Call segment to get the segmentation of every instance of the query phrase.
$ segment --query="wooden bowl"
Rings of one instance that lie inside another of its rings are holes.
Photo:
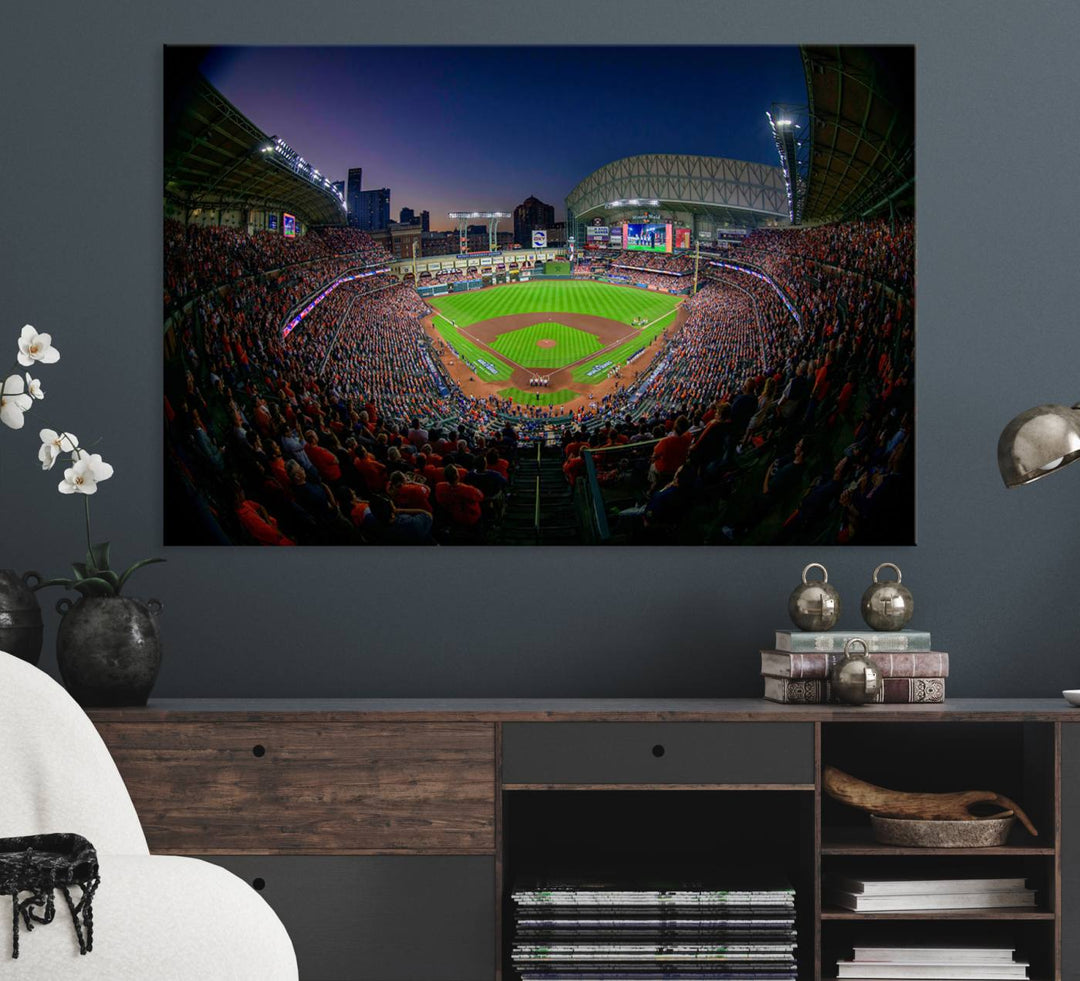
[[[1005,845],[1016,819],[1011,811],[1006,814],[988,818],[975,818],[971,820],[932,820],[891,818],[871,814],[871,823],[875,841],[885,844],[914,847],[937,848],[985,848]]]

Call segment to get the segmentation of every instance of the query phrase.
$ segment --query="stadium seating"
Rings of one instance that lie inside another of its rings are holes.
[[[478,525],[464,530],[450,508],[405,508],[386,493],[386,481],[396,470],[435,500],[447,464],[469,474],[493,445],[511,462],[519,444],[544,439],[567,446],[584,438],[601,462],[595,488],[627,515],[613,524],[626,539],[734,542],[876,542],[899,513],[913,473],[913,222],[873,220],[810,229],[755,231],[723,255],[764,276],[701,262],[698,294],[685,300],[686,324],[661,342],[651,361],[625,366],[622,383],[590,407],[569,412],[465,394],[442,365],[450,350],[424,333],[420,321],[430,310],[412,286],[380,275],[340,285],[284,340],[280,323],[296,304],[349,268],[390,258],[358,231],[336,228],[289,241],[216,229],[166,228],[166,309],[175,311],[166,378],[167,450],[176,539],[260,544],[467,541],[498,541],[502,508],[485,499]],[[651,449],[682,415],[689,424],[691,449],[674,488],[649,486]],[[687,256],[611,253],[605,265],[628,265],[661,287],[693,267]],[[415,417],[431,440],[418,446],[408,437]],[[459,278],[456,273],[421,280],[423,284]],[[410,490],[400,499],[413,504],[423,495]]]

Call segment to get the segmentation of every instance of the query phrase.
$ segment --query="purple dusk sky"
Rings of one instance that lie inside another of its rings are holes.
[[[775,102],[806,104],[806,87],[797,47],[520,47],[224,47],[211,49],[202,63],[203,74],[233,103],[269,135],[280,136],[331,180],[344,180],[350,167],[363,167],[363,188],[390,187],[392,219],[405,207],[430,211],[433,230],[454,227],[445,213],[456,210],[511,210],[531,194],[554,206],[557,219],[565,217],[565,195],[594,169],[622,157],[645,153],[686,153],[727,157],[774,165],[779,164],[764,112]]]

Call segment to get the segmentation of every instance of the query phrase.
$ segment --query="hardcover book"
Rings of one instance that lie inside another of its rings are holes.
[[[996,878],[940,878],[930,879],[898,878],[864,879],[840,876],[829,876],[827,885],[851,893],[859,893],[869,897],[873,896],[972,893],[1020,891],[1026,889],[1026,879],[1022,877]]]
[[[773,650],[761,650],[761,674],[773,677],[800,679],[827,679],[832,666],[844,656],[839,653],[813,652],[788,652]],[[946,678],[949,673],[949,657],[947,652],[926,651],[922,652],[876,652],[869,655],[884,677],[913,678]]]
[[[1027,965],[1015,963],[973,961],[960,964],[917,964],[909,962],[899,966],[880,963],[870,964],[853,961],[838,963],[838,977],[847,981],[875,981],[879,979],[924,981],[998,981],[1002,979],[1027,979]]]
[[[908,911],[960,909],[980,909],[1026,907],[1035,907],[1035,894],[1033,890],[1020,890],[1004,892],[993,892],[878,896],[869,896],[829,888],[826,892],[829,902],[844,909],[861,912]]]
[[[873,702],[890,704],[943,703],[945,699],[945,678],[883,678],[883,688]],[[822,704],[836,701],[832,694],[832,686],[828,680],[798,680],[765,676],[764,681],[764,699],[790,704]]]
[[[889,963],[896,965],[907,963],[966,963],[970,961],[981,963],[1014,963],[1015,948],[999,947],[974,947],[952,946],[937,947],[921,946],[905,946],[903,947],[855,947],[854,952],[854,961]]]
[[[925,631],[906,630],[896,631],[836,631],[810,632],[791,630],[777,630],[775,649],[787,652],[811,652],[842,653],[847,642],[852,639],[864,640],[870,652],[892,652],[931,651],[930,633]]]

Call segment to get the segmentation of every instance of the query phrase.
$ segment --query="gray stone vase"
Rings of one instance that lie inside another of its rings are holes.
[[[57,658],[62,679],[66,688],[79,704],[85,707],[145,706],[159,672],[162,652],[157,620],[163,605],[157,600],[144,601],[122,597],[85,597],[76,602],[64,596],[55,605],[62,618],[57,637]]]
[[[20,576],[13,570],[0,570],[0,650],[35,665],[39,662],[43,639],[43,624],[40,605],[30,583],[31,579],[42,580],[38,573],[28,572]]]

